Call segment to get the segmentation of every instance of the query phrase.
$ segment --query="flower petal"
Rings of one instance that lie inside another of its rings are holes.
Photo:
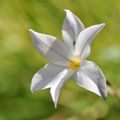
[[[107,96],[106,84],[106,80],[102,72],[98,66],[94,63],[90,61],[84,61],[83,64],[77,73],[76,73],[75,77],[77,81],[78,84],[83,87],[95,93],[103,98],[106,98]]]
[[[87,44],[83,51],[80,57],[82,59],[80,60],[84,60],[90,55],[91,49],[89,43],[88,46]]]
[[[66,80],[67,81],[72,75],[73,73],[74,72],[67,69],[64,69],[57,77],[55,81],[54,79],[54,84],[52,85],[51,90],[50,90],[53,101],[55,105],[55,109],[57,107],[57,103],[60,93],[61,89],[63,86]]]
[[[69,59],[70,58],[72,54],[67,48],[64,43],[58,40],[57,39],[57,38],[52,36],[39,33],[36,32],[32,30],[30,30],[31,35],[33,40],[33,43],[39,52],[46,58],[51,62],[59,65],[66,65],[68,63]]]
[[[89,27],[82,31],[79,35],[76,42],[75,49],[75,53],[74,54],[82,59],[81,56],[81,54],[83,58],[85,58],[83,54],[82,54],[84,50],[84,48],[85,50],[87,46],[88,48],[94,38],[97,34],[99,31],[100,33],[100,31],[104,26],[106,24],[102,23],[104,24],[100,24]],[[84,53],[86,53],[85,51]],[[88,53],[90,53],[89,51]],[[86,54],[85,55],[86,57]]]
[[[79,33],[84,29],[84,25],[83,24],[79,19],[78,17],[74,15],[71,11],[67,10],[65,10],[66,14],[66,16],[63,23],[62,30],[62,34],[64,41],[72,51],[73,49],[73,47],[75,43]]]
[[[43,89],[51,87],[50,83],[55,79],[60,72],[64,70],[64,67],[52,64],[48,64],[46,65],[35,74],[32,79],[31,87],[31,91],[35,91],[41,89]]]

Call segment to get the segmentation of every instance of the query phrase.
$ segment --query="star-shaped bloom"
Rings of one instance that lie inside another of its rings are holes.
[[[106,80],[101,70],[100,69],[94,62],[86,60],[90,53],[90,47],[93,39],[104,26],[105,25],[104,23],[91,26],[87,28],[85,28],[83,24],[79,19],[78,17],[74,15],[71,11],[67,10],[65,10],[66,14],[66,16],[63,23],[62,30],[63,42],[59,40],[55,37],[48,35],[36,32],[30,29],[31,30],[29,30],[33,40],[33,43],[39,52],[50,62],[41,69],[36,73],[35,74],[32,79],[31,88],[32,91],[40,90],[48,88],[50,88],[50,92],[56,108],[58,99],[61,89],[66,81],[71,77],[73,76],[78,85],[102,97],[102,98],[106,98],[107,96],[106,84]]]

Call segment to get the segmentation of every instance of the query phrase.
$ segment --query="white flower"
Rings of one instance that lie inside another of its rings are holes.
[[[37,49],[45,58],[49,60],[50,63],[46,65],[35,74],[32,79],[31,90],[34,91],[43,89],[50,88],[50,92],[56,108],[58,99],[61,89],[66,81],[72,76],[74,77],[78,85],[79,85],[95,93],[103,98],[107,98],[106,82],[105,78],[102,72],[98,66],[93,62],[86,60],[85,59],[89,56],[90,52],[90,46],[92,42],[92,41],[97,34],[103,28],[105,24],[100,24],[91,26],[85,29],[84,25],[83,24],[78,18],[78,17],[74,15],[71,11],[67,10],[65,10],[66,12],[66,16],[63,23],[62,30],[62,34],[64,41],[62,42],[55,37],[49,35],[38,33],[30,29],[30,31],[33,41],[33,43]]]

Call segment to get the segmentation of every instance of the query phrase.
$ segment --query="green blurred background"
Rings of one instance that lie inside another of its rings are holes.
[[[54,110],[54,106],[49,92],[49,89],[41,91],[35,92],[33,95],[30,90],[30,86],[32,77],[36,71],[47,63],[47,62],[36,50],[33,46],[31,38],[28,32],[28,29],[31,28],[39,32],[56,36],[61,39],[61,28],[63,20],[65,16],[64,9],[70,9],[74,13],[82,20],[86,27],[91,25],[100,23],[105,22],[106,24],[105,28],[103,29],[95,39],[92,45],[92,53],[88,59],[96,62],[100,67],[103,71],[106,77],[117,90],[119,93],[120,83],[120,0],[0,0],[0,120],[120,120],[120,99],[114,95],[109,95],[105,101],[101,99],[96,95],[78,86],[73,79],[69,80],[62,90],[58,104],[58,108]]]

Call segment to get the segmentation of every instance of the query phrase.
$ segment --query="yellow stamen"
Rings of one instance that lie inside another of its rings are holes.
[[[69,66],[69,68],[73,70],[77,70],[80,66],[81,62],[79,59],[75,58],[74,58],[70,61]]]

